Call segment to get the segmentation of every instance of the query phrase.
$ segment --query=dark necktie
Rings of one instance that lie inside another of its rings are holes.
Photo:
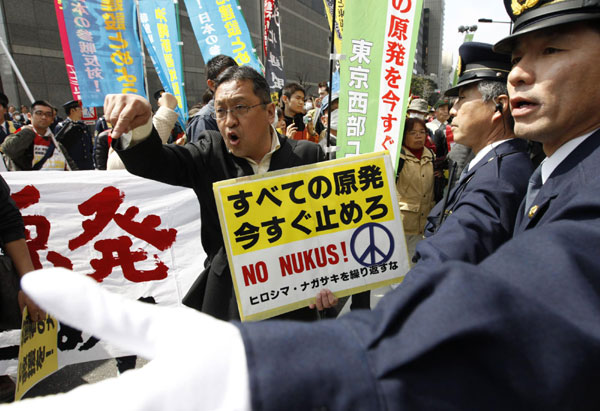
[[[540,164],[533,173],[530,178],[526,195],[525,208],[524,212],[527,217],[530,209],[542,186],[542,179],[541,170],[542,166]]]

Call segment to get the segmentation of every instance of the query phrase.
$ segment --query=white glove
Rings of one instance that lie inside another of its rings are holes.
[[[250,402],[248,376],[244,346],[239,330],[235,326],[188,308],[160,307],[126,299],[103,289],[92,279],[61,268],[51,268],[32,272],[24,276],[21,282],[23,290],[44,309],[61,322],[89,333],[114,345],[151,360],[144,368],[129,371],[117,378],[108,379],[95,384],[81,386],[68,393],[17,402],[4,407],[13,410],[106,410],[250,410]]]

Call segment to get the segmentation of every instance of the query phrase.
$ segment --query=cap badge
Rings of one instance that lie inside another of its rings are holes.
[[[528,9],[535,7],[539,2],[539,0],[512,0],[511,6],[514,15],[517,16],[521,14]]]

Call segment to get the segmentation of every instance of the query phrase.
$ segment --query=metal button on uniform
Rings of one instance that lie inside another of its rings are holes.
[[[531,207],[529,211],[528,216],[530,219],[535,215],[538,209],[538,207],[539,206],[535,205]]]

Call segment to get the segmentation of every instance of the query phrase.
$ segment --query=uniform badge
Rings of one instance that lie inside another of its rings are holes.
[[[531,207],[529,211],[528,216],[531,219],[535,215],[538,209],[538,207],[539,206],[535,205]]]
[[[517,16],[521,14],[525,11],[536,6],[539,2],[539,0],[512,0],[511,6],[513,13],[513,15]]]

